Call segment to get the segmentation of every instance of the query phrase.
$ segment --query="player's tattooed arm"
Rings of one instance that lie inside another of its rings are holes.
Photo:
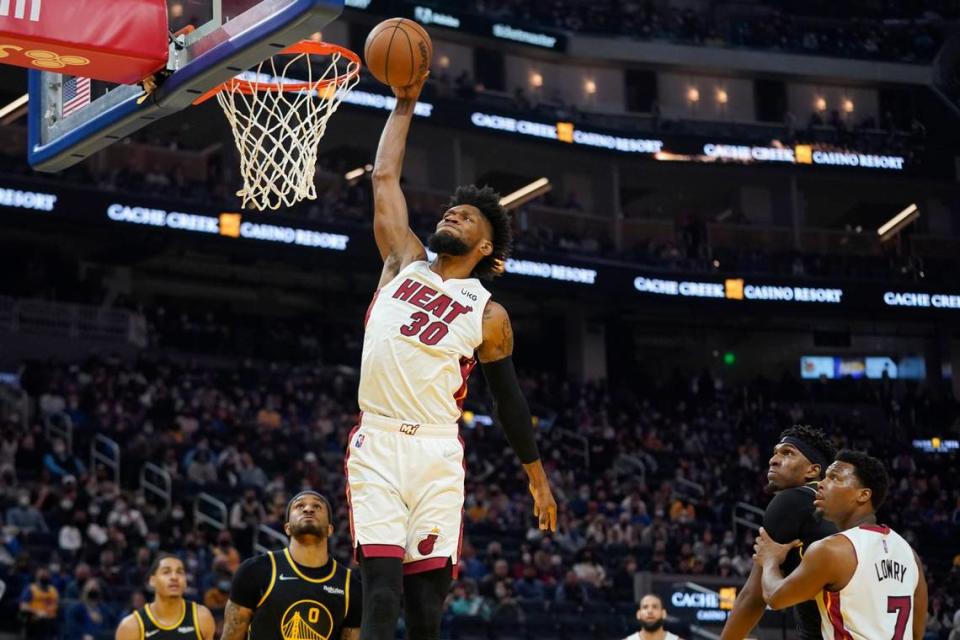
[[[341,636],[341,640],[359,640],[360,636],[360,628],[347,628],[343,630]]]
[[[225,610],[223,631],[221,636],[221,640],[246,640],[248,629],[253,616],[254,610],[239,605],[229,600],[228,601]]]
[[[514,347],[514,340],[512,326],[508,315],[503,306],[490,300],[485,307],[482,318],[483,336],[483,341],[478,350],[478,357],[481,362],[486,363],[497,361],[512,355]]]

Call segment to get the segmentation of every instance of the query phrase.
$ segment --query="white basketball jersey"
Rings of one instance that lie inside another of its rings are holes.
[[[678,636],[668,631],[665,632],[664,640],[682,640]],[[623,640],[643,640],[640,632],[638,631]]]
[[[919,579],[919,571],[912,548],[901,536],[886,526],[874,525],[863,525],[836,534],[848,538],[856,550],[857,566],[851,581],[839,592],[823,591],[817,601],[821,616],[822,635],[827,640],[899,640],[912,638],[914,593]]]
[[[410,264],[376,293],[367,314],[359,387],[359,406],[363,412],[426,424],[457,424],[467,389],[466,380],[476,363],[474,352],[482,342],[482,314],[491,295],[476,278],[443,280],[424,260]]]

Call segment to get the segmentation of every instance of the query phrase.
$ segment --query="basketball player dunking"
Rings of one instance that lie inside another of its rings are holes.
[[[208,607],[184,600],[183,595],[187,586],[186,570],[183,562],[174,554],[160,553],[150,568],[148,582],[155,595],[153,601],[124,618],[116,630],[115,640],[215,640],[215,621]]]
[[[364,589],[362,640],[392,640],[403,598],[408,639],[431,640],[439,638],[442,609],[458,559],[464,498],[464,453],[457,426],[466,392],[467,377],[479,359],[497,406],[498,415],[510,445],[523,463],[541,529],[556,529],[556,504],[540,460],[528,406],[519,387],[512,360],[513,335],[507,311],[492,300],[478,278],[493,275],[508,257],[511,240],[510,220],[491,188],[458,187],[428,244],[438,257],[428,263],[425,248],[410,228],[400,179],[408,131],[424,78],[410,87],[392,88],[398,99],[382,133],[373,174],[375,239],[384,264],[377,291],[367,313],[359,387],[360,422],[348,441],[346,465],[354,544],[360,564]]]
[[[224,627],[221,640],[315,640],[319,638],[330,640],[356,640],[359,636],[362,597],[360,585],[351,571],[329,556],[328,540],[333,531],[330,521],[331,508],[327,499],[315,491],[306,490],[299,493],[288,503],[285,531],[291,542],[286,549],[256,556],[245,561],[236,571],[224,616]]]
[[[816,495],[817,485],[828,465],[835,458],[836,450],[821,430],[805,425],[798,425],[783,431],[769,461],[766,492],[775,494],[763,514],[763,526],[773,540],[785,543],[798,538],[803,545],[789,552],[781,569],[787,575],[799,565],[802,552],[816,541],[836,533],[836,526],[816,516],[813,502]],[[744,640],[761,619],[766,608],[761,589],[762,567],[755,563],[747,580],[737,597],[732,611],[723,628],[720,640]],[[817,603],[810,601],[797,604],[794,609],[799,639],[804,640],[817,640],[821,638],[820,618]]]
[[[865,453],[844,450],[839,453],[818,488],[815,505],[824,518],[836,524],[841,532],[814,544],[805,553],[798,568],[784,578],[779,568],[789,551],[800,544],[799,539],[787,544],[777,544],[762,528],[755,546],[755,561],[763,566],[762,587],[764,600],[775,610],[816,598],[820,613],[823,638],[830,640],[923,639],[927,610],[927,587],[921,563],[908,543],[888,526],[877,525],[875,513],[885,499],[890,480],[881,462]]]

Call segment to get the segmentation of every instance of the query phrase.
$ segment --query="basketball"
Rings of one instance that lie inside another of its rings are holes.
[[[433,51],[431,39],[424,28],[414,21],[403,18],[393,18],[380,23],[373,28],[366,39],[364,54],[367,67],[375,78],[385,84],[396,87],[409,86],[429,70]]]

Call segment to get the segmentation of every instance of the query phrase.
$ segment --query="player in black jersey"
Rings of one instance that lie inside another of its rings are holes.
[[[821,431],[802,424],[783,431],[769,462],[767,492],[775,494],[764,513],[763,526],[774,540],[783,544],[799,539],[804,544],[790,552],[781,568],[786,575],[799,565],[803,551],[816,541],[836,533],[835,526],[816,517],[813,504],[817,483],[836,454],[836,449]],[[743,640],[761,619],[766,608],[761,589],[762,567],[755,563],[744,586],[738,595],[721,635],[721,640]],[[819,610],[814,600],[794,606],[794,611],[800,640],[822,639]]]
[[[250,640],[358,640],[361,621],[361,591],[359,582],[351,570],[329,557],[327,540],[332,533],[330,504],[325,497],[315,491],[302,491],[288,503],[285,532],[290,538],[289,548],[254,557],[241,564],[234,577],[230,597],[225,610],[224,630],[220,640],[245,640],[249,631]]]
[[[209,609],[194,602],[187,602],[183,596],[187,583],[185,566],[181,560],[173,554],[160,553],[154,561],[150,569],[148,583],[155,593],[154,601],[124,618],[118,627],[115,636],[116,640],[215,640],[215,621]]]

